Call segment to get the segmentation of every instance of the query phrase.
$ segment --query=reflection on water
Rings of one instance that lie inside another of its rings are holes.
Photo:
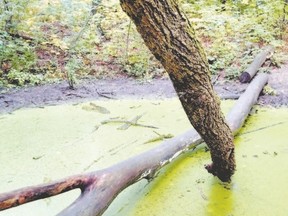
[[[234,202],[234,192],[233,183],[229,183],[223,184],[225,183],[220,183],[217,179],[213,179],[211,183],[210,189],[208,197],[208,203],[206,208],[206,214],[204,215],[210,216],[229,215],[233,215],[234,207],[235,207]]]

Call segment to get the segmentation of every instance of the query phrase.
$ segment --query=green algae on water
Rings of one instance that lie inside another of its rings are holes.
[[[168,99],[163,101],[143,100],[99,101],[75,105],[63,105],[19,110],[9,114],[0,116],[0,144],[1,176],[0,191],[4,192],[27,186],[51,181],[72,175],[105,168],[156,146],[161,140],[144,144],[149,140],[154,139],[156,134],[165,135],[169,134],[176,136],[187,130],[191,127],[178,99]],[[251,115],[235,140],[236,147],[237,171],[230,185],[223,184],[205,171],[204,165],[210,162],[210,154],[202,148],[187,153],[165,167],[151,183],[142,180],[126,189],[116,198],[104,214],[106,216],[183,215],[262,215],[272,215],[281,216],[287,213],[286,199],[288,192],[286,185],[288,177],[288,147],[287,143],[288,109],[272,109],[257,107],[258,111]],[[72,202],[80,194],[77,190],[59,196],[35,202],[1,212],[1,216],[40,215],[47,216],[54,215]],[[101,124],[104,120],[111,119],[133,120],[136,116],[141,116],[136,123],[152,126],[156,128],[142,127],[131,125],[124,130],[119,130],[120,124]],[[92,103],[105,109],[91,111],[86,109]],[[226,113],[233,104],[230,100],[222,103]]]

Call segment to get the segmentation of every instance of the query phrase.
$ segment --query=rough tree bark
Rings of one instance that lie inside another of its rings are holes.
[[[226,123],[220,109],[220,102],[214,91],[211,83],[208,63],[204,51],[196,37],[195,32],[188,20],[181,12],[175,0],[120,0],[122,8],[134,22],[146,45],[154,55],[162,64],[168,73],[171,79],[184,109],[191,123],[207,144],[211,152],[212,164],[205,167],[208,171],[223,181],[229,181],[235,170],[235,166],[233,136],[229,127]]]

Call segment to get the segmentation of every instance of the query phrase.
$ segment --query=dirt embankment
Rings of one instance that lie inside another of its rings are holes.
[[[54,84],[49,84],[32,87],[28,87],[16,90],[11,90],[0,94],[0,113],[7,113],[25,107],[40,107],[48,105],[54,105],[66,103],[75,103],[99,99],[104,99],[108,100],[129,98],[132,99],[161,99],[177,96],[169,79],[156,79],[149,81],[142,81],[130,79],[103,80],[87,79],[79,81],[79,82],[74,90],[68,88],[68,84],[65,82]],[[259,99],[259,105],[269,105],[275,107],[288,106],[288,65],[286,65],[281,68],[272,71],[269,78],[269,85],[271,88],[271,94],[262,95]],[[236,99],[245,89],[247,85],[243,85],[236,81],[217,81],[214,87],[219,96],[225,99],[229,98]]]

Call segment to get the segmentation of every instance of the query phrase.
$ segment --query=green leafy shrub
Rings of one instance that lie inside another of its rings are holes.
[[[144,44],[134,25],[122,10],[118,0],[93,0],[68,1],[5,0],[0,2],[0,85],[11,83],[22,85],[28,83],[38,83],[37,78],[42,77],[46,81],[52,79],[67,79],[70,86],[75,84],[76,78],[89,75],[101,78],[106,77],[112,77],[118,74],[140,78],[149,78],[165,76],[165,72]],[[201,0],[197,1],[187,0],[180,0],[181,7],[195,28],[196,32],[206,51],[212,74],[222,73],[228,78],[234,79],[251,62],[253,58],[262,47],[268,44],[275,46],[277,51],[274,62],[279,64],[287,58],[288,48],[287,15],[288,8],[284,6],[285,1],[281,0],[270,1],[266,0],[250,0],[226,1],[225,5],[218,0]],[[30,40],[26,38],[20,36],[29,36]]]
[[[9,84],[13,84],[19,86],[23,86],[27,84],[36,85],[40,84],[42,82],[43,78],[41,75],[35,75],[30,73],[24,72],[20,72],[14,69],[11,69],[7,75],[7,79],[9,83]]]
[[[34,75],[32,71],[34,67],[37,60],[34,47],[28,42],[22,40],[18,38],[13,38],[4,32],[0,36],[1,45],[0,46],[0,62],[1,68],[0,78],[3,83],[19,85],[30,84],[39,84],[40,80],[40,75]],[[2,80],[6,80],[8,82],[5,82]]]
[[[281,40],[281,36],[287,29],[287,23],[283,26],[283,12],[284,2],[279,0],[277,1],[244,1],[227,1],[224,5],[219,1],[188,1],[182,1],[182,7],[185,12],[194,25],[197,33],[205,48],[210,65],[211,70],[213,74],[225,71],[227,78],[236,78],[246,64],[252,60],[262,47],[269,44],[275,46],[277,50],[281,51],[287,42]],[[245,55],[247,51],[251,53],[252,49],[254,55]],[[282,55],[286,55],[282,51]]]

